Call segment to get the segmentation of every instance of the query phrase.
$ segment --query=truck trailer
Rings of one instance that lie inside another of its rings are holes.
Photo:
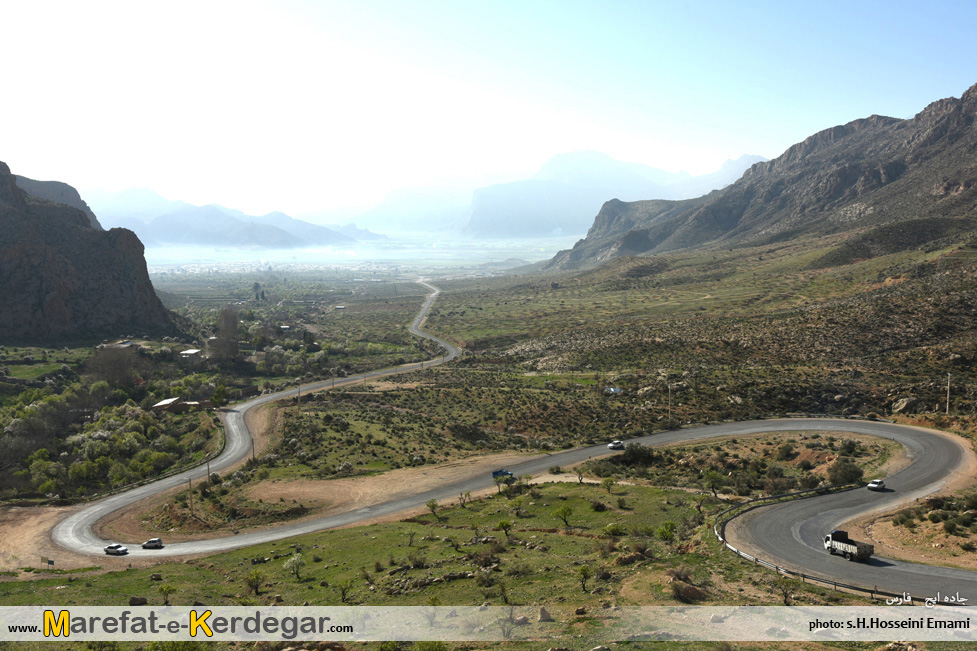
[[[824,548],[832,555],[836,553],[842,554],[846,560],[855,561],[864,561],[869,559],[874,552],[874,546],[871,544],[850,539],[846,531],[836,530],[831,532],[824,537]]]

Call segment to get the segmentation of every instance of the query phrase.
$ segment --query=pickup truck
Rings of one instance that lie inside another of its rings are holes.
[[[874,545],[850,539],[846,531],[836,530],[831,532],[824,537],[824,548],[832,555],[836,553],[842,554],[846,560],[864,561],[871,557],[874,552]]]

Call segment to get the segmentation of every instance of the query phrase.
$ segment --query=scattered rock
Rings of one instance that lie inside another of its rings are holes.
[[[915,413],[916,408],[918,405],[918,399],[910,397],[911,398],[903,398],[896,401],[892,406],[891,413],[895,414],[904,413],[908,414]]]

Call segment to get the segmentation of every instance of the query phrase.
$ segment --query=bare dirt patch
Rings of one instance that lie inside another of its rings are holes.
[[[61,507],[40,506],[36,507],[0,507],[0,529],[3,533],[0,537],[0,571],[16,571],[23,567],[38,568],[47,567],[41,560],[44,558],[55,560],[54,569],[74,569],[106,564],[100,559],[81,554],[76,554],[53,543],[50,537],[50,531],[58,522],[79,507]],[[106,559],[110,561],[119,561],[117,569],[123,569],[126,564],[119,559]]]
[[[243,489],[247,498],[256,501],[260,498],[267,502],[295,500],[309,508],[305,517],[288,521],[299,522],[371,506],[393,499],[455,483],[475,474],[488,474],[493,470],[534,458],[516,453],[504,453],[469,458],[437,465],[393,470],[381,475],[324,480],[301,479],[288,481],[270,480],[247,485]],[[140,502],[101,521],[96,529],[101,536],[116,539],[122,542],[143,540],[164,533],[166,541],[179,542],[215,537],[213,530],[200,533],[159,532],[146,529],[143,520],[144,514],[170,499],[181,488]],[[393,514],[385,518],[370,521],[394,520],[425,511],[423,507],[415,511]],[[271,524],[258,527],[230,527],[226,533],[265,529],[278,525]]]

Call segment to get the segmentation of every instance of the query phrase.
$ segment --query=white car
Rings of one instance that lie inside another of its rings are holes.
[[[161,538],[152,538],[141,544],[143,549],[163,549],[163,544]]]
[[[607,446],[608,448],[614,450],[622,450],[626,447],[623,442],[624,441],[617,440],[610,442]]]
[[[879,479],[871,480],[867,485],[867,489],[874,491],[880,491],[885,488],[885,484],[883,480]]]
[[[124,555],[128,554],[128,549],[124,546],[120,544],[114,543],[109,545],[104,548],[104,552],[109,555]]]

